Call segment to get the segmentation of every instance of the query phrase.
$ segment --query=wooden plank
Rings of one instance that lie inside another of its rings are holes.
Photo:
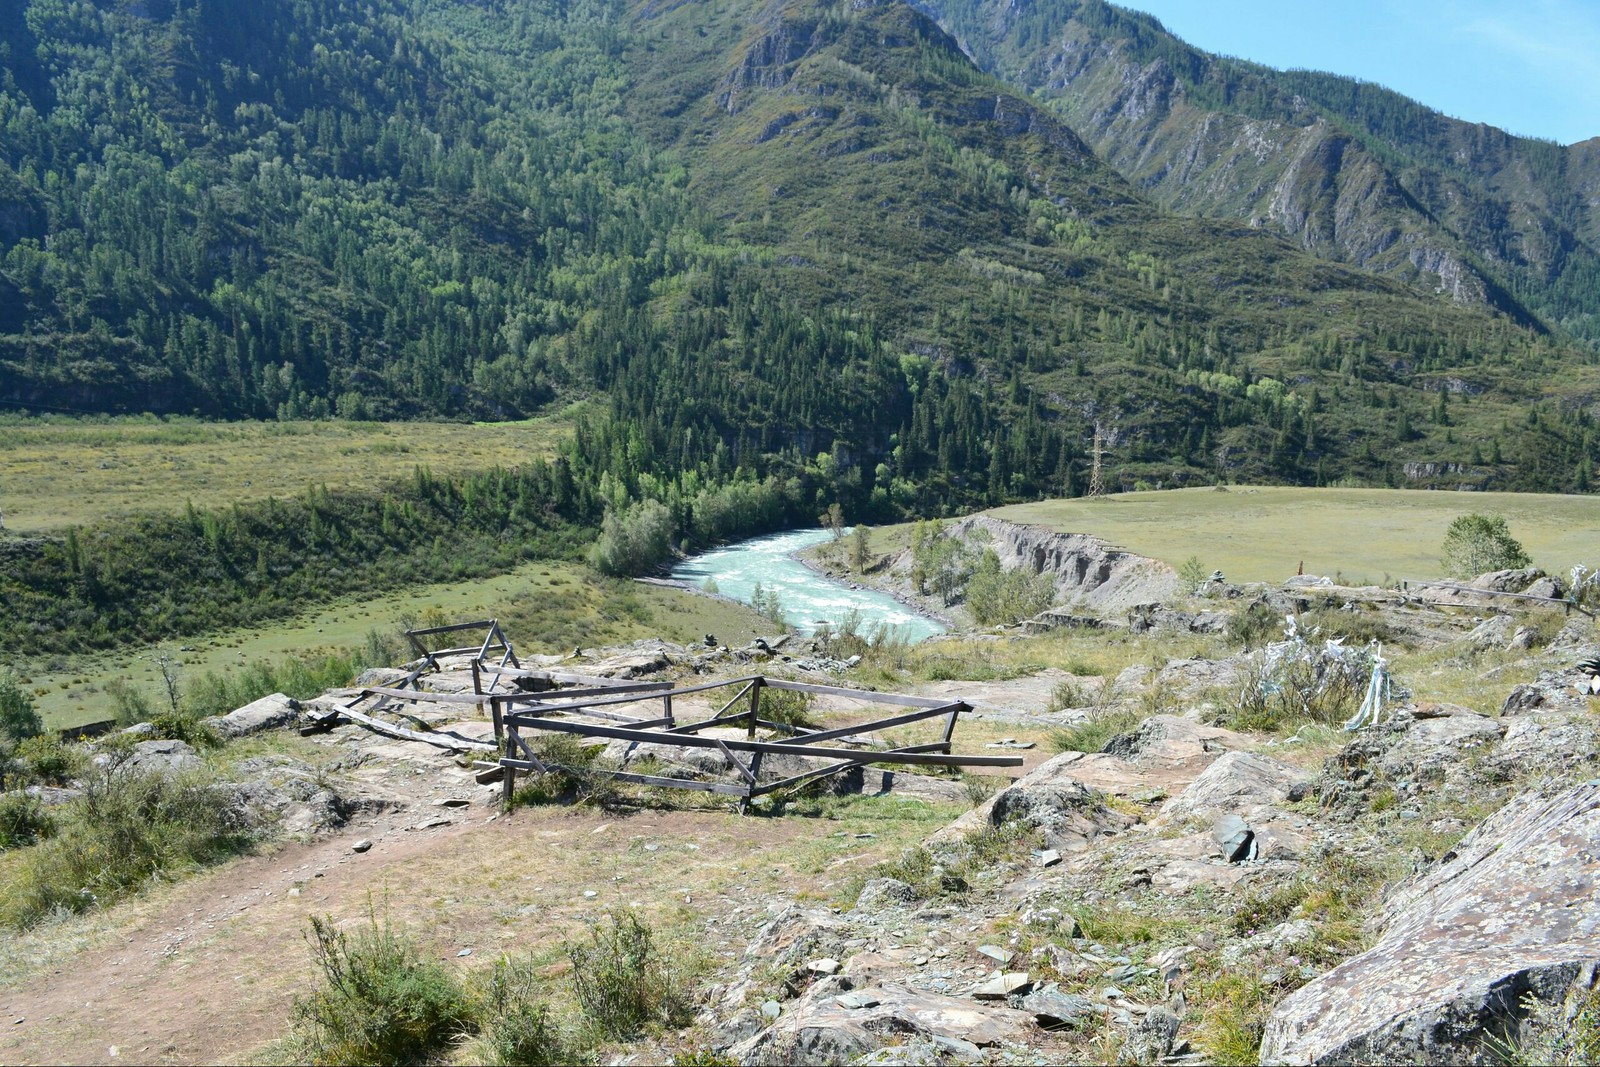
[[[865,753],[858,759],[845,761],[801,773],[754,789],[751,794],[757,796],[765,795],[779,789],[803,783],[807,780],[834,774],[858,766],[864,766],[880,761],[877,757],[883,753]],[[925,751],[936,751],[943,747],[941,743],[930,743],[925,745],[909,746],[893,751],[900,753],[913,753]]]
[[[948,706],[951,702],[945,699],[919,697],[854,689],[845,687],[819,685],[775,679],[769,679],[764,683],[771,688],[808,693],[816,695],[831,695],[878,703],[901,706],[930,708]]]
[[[757,776],[740,761],[724,743],[718,740],[718,746],[731,767],[736,770],[752,786],[757,785]]]
[[[510,678],[528,678],[551,681],[566,684],[588,685],[603,688],[615,688],[621,686],[645,686],[666,689],[673,688],[675,683],[669,680],[647,681],[622,680],[577,672],[529,668],[486,667],[482,668],[487,672]]]
[[[874,720],[858,725],[827,730],[800,733],[796,735],[796,743],[804,744],[814,741],[829,740],[858,733],[870,733],[936,717],[951,708],[948,703],[939,707],[923,709],[879,720]]]
[[[417,741],[454,751],[477,750],[496,751],[497,745],[445,731],[426,733],[405,729],[350,709],[343,709],[341,715],[384,734],[406,740]]]
[[[721,719],[728,710],[730,708],[748,693],[749,693],[756,683],[752,681],[739,690],[739,692],[714,713],[712,719]]]
[[[989,756],[929,753],[899,754],[889,751],[865,753],[853,750],[822,748],[811,745],[755,741],[740,739],[725,741],[678,732],[667,734],[663,731],[634,729],[543,718],[522,718],[514,714],[506,718],[520,727],[631,741],[644,744],[672,744],[688,747],[716,748],[723,744],[736,751],[808,756],[849,760],[865,759],[869,762],[903,762],[916,765],[956,766],[1015,767],[1024,764],[1021,756]]]
[[[416,690],[409,690],[375,686],[366,688],[365,692],[384,696],[389,698],[414,702],[423,701],[442,704],[465,704],[480,705],[487,700],[486,696],[477,694],[457,693],[438,693]]]
[[[414,636],[418,637],[444,633],[457,632],[465,630],[487,628],[495,625],[497,620],[491,619],[432,627],[416,628],[406,631],[407,636]]]
[[[633,772],[600,770],[589,768],[584,772],[602,774],[615,780],[638,784],[695,790],[745,798],[749,794],[746,787],[723,782],[703,781],[638,774]],[[534,769],[525,761],[506,758],[501,760],[502,765],[508,768],[527,770]],[[547,769],[572,773],[562,766],[553,764]]]

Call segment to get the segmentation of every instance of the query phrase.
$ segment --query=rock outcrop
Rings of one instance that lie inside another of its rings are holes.
[[[1023,568],[1033,573],[1049,573],[1055,582],[1057,601],[1070,607],[1106,611],[1124,611],[1137,605],[1168,600],[1180,589],[1176,572],[1163,562],[1119,549],[1097,538],[1082,534],[1059,533],[1040,526],[1016,524],[982,514],[960,520],[951,527],[951,536],[971,536],[995,551],[1004,569]]]
[[[1403,1062],[1414,1063],[1499,1063],[1494,1042],[1515,1033],[1531,999],[1559,1002],[1577,978],[1600,962],[1600,909],[1595,908],[1594,887],[1600,876],[1600,782],[1589,782],[1547,797],[1531,792],[1518,797],[1461,842],[1450,861],[1393,902],[1379,943],[1291,994],[1267,1021],[1261,1051],[1261,1063]]]

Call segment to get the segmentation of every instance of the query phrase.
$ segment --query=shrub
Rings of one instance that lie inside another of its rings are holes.
[[[818,725],[810,715],[812,699],[809,693],[763,686],[760,692],[759,705],[759,717],[764,720],[778,723],[793,730],[812,730]]]
[[[310,995],[296,1000],[293,1009],[297,1050],[306,1061],[322,1064],[397,1064],[429,1061],[450,1044],[470,1018],[470,1003],[458,979],[442,964],[426,957],[415,941],[369,911],[368,923],[349,935],[335,928],[331,919],[312,918],[308,938],[322,981]]]
[[[1466,579],[1488,572],[1529,566],[1531,562],[1521,544],[1510,534],[1505,518],[1473,513],[1457,517],[1449,526],[1442,546],[1441,567],[1448,576]]]
[[[32,780],[42,784],[63,785],[81,772],[85,765],[84,753],[76,746],[67,744],[54,734],[42,734],[23,741],[17,748],[17,755]]]
[[[1246,648],[1258,647],[1280,633],[1284,619],[1264,603],[1258,602],[1252,604],[1243,611],[1233,614],[1228,620],[1226,634],[1230,644]]]
[[[975,620],[981,625],[1010,624],[1036,615],[1048,608],[1054,600],[1055,588],[1050,575],[1045,573],[1031,574],[1022,569],[1002,570],[998,555],[992,550],[984,550],[965,586],[966,603]]]
[[[650,927],[630,912],[620,919],[603,920],[592,925],[590,944],[572,946],[569,951],[574,992],[582,1013],[600,1036],[607,1039],[623,1039],[635,1036],[649,1023],[680,1024],[685,1021],[688,1004],[671,986],[675,976],[657,950]]]
[[[19,790],[0,794],[0,852],[33,845],[55,833],[55,821],[51,814],[38,798],[24,791]]]
[[[139,771],[130,765],[131,744],[120,741],[104,747],[107,759],[84,775],[84,796],[58,810],[56,833],[7,870],[5,884],[0,886],[0,922],[13,927],[28,927],[54,913],[81,911],[125,897],[153,878],[190,866],[213,863],[246,849],[254,839],[249,813],[202,772],[177,775]]]
[[[541,1067],[577,1062],[576,1051],[567,1045],[546,1004],[536,999],[537,975],[532,961],[526,958],[502,957],[495,965],[488,979],[486,993],[479,1013],[483,1044],[490,1057],[497,1063]]]
[[[0,739],[15,744],[43,733],[43,722],[33,705],[30,697],[15,673],[9,669],[0,669],[0,735]]]

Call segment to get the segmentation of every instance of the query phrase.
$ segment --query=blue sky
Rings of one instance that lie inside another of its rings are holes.
[[[1154,14],[1172,32],[1205,51],[1231,55],[1276,67],[1319,69],[1380,83],[1451,116],[1568,144],[1600,135],[1600,0],[1327,0],[1275,0],[1115,0],[1125,6]]]

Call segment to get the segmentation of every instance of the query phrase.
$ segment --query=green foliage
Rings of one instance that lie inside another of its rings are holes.
[[[332,688],[347,686],[369,665],[389,665],[391,644],[382,640],[380,635],[370,634],[366,649],[326,654],[322,658],[285,657],[276,662],[257,660],[237,671],[225,673],[210,671],[188,682],[180,702],[185,716],[192,718],[223,715],[263,697],[280,692],[297,699],[307,699],[318,696]],[[383,658],[378,664],[370,658],[375,651]]]
[[[33,705],[31,697],[14,671],[7,668],[0,668],[0,743],[14,745],[43,733],[43,722]]]
[[[1139,709],[1108,704],[1103,704],[1092,709],[1085,718],[1074,724],[1054,730],[1050,733],[1050,743],[1057,752],[1075,751],[1088,753],[1101,752],[1112,739],[1133,729],[1145,717]]]
[[[1229,616],[1225,634],[1230,644],[1247,649],[1258,647],[1276,638],[1281,634],[1284,623],[1283,617],[1264,602],[1257,601]]]
[[[1532,563],[1521,545],[1511,534],[1504,517],[1470,513],[1456,518],[1449,526],[1441,550],[1441,568],[1450,577],[1469,579],[1490,571],[1528,567]]]
[[[592,924],[590,942],[569,947],[574,995],[585,1018],[600,1036],[609,1040],[624,1040],[638,1035],[648,1024],[681,1025],[687,1021],[690,1006],[673,984],[678,978],[656,946],[652,929],[630,911],[620,919],[610,918]]]
[[[979,625],[1011,624],[1038,614],[1050,606],[1054,599],[1055,591],[1052,575],[1045,573],[1032,574],[1020,568],[1004,571],[994,550],[985,550],[979,557],[965,586],[966,605]]]
[[[0,793],[0,852],[34,845],[55,833],[57,824],[49,810],[37,797],[22,789]]]
[[[811,715],[812,694],[764,686],[760,689],[759,717],[782,725],[793,730],[815,729],[818,725]]]
[[[470,1018],[470,1001],[460,982],[448,968],[425,955],[420,944],[371,912],[366,923],[349,933],[338,929],[331,918],[311,918],[308,938],[319,973],[319,984],[310,994],[296,999],[293,1011],[296,1050],[307,1062],[319,1064],[400,1064],[430,1062],[448,1047]]]
[[[87,762],[85,752],[80,746],[66,742],[54,734],[40,734],[25,740],[17,746],[16,757],[26,769],[27,776],[31,781],[48,785],[65,785],[85,769]]]
[[[1209,578],[1212,571],[1205,566],[1197,555],[1189,555],[1178,568],[1178,575],[1181,583],[1186,592],[1192,593]]]
[[[654,500],[646,500],[629,506],[623,513],[608,509],[602,522],[600,536],[592,553],[592,562],[601,573],[612,576],[632,576],[646,573],[658,567],[670,557],[673,531],[671,514],[663,504]]]
[[[84,769],[82,797],[55,809],[56,834],[31,848],[5,869],[0,890],[0,923],[15,928],[27,928],[53,915],[83,911],[97,905],[109,905],[134,892],[148,880],[194,866],[215,863],[248,848],[254,839],[250,816],[231,793],[202,773],[168,774],[140,771],[130,763],[132,742],[122,738],[100,747],[105,762]]]
[[[1600,1062],[1600,990],[1575,984],[1560,1003],[1543,1002],[1528,993],[1522,1003],[1527,1015],[1519,1034],[1505,1041],[1491,1041],[1490,1050],[1499,1061],[1511,1067],[1573,1067]]]
[[[788,625],[785,614],[785,609],[777,589],[766,590],[759,581],[751,592],[750,607],[780,629],[786,629]]]
[[[539,971],[530,958],[502,956],[495,964],[487,979],[485,992],[477,1012],[482,1040],[494,1063],[535,1067],[551,1067],[580,1062],[578,1051],[569,1045],[548,1005],[539,999]]]

